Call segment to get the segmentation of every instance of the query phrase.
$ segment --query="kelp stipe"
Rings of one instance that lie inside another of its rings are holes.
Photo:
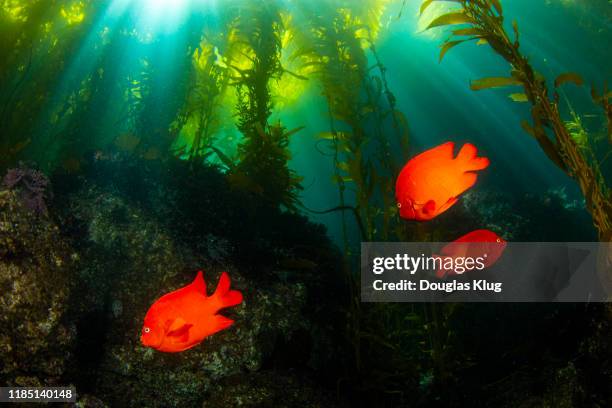
[[[280,79],[285,73],[281,63],[282,39],[285,30],[279,6],[262,0],[246,6],[238,20],[235,28],[238,41],[245,46],[243,53],[249,61],[245,67],[231,66],[236,73],[232,80],[237,92],[236,113],[238,117],[238,127],[244,138],[238,149],[239,162],[231,171],[230,177],[239,183],[247,183],[257,190],[273,205],[281,205],[289,209],[295,209],[298,201],[297,194],[301,188],[300,184],[301,180],[287,165],[290,158],[289,138],[301,128],[288,131],[279,123],[271,125],[270,120],[274,104],[270,90],[271,81]]]
[[[502,6],[499,0],[458,0],[460,8],[449,13],[436,17],[426,29],[452,25],[465,25],[466,27],[452,30],[452,37],[441,44],[440,61],[451,48],[464,42],[475,41],[488,44],[494,51],[511,65],[511,77],[497,77],[480,79],[471,83],[471,89],[478,90],[509,86],[522,86],[524,93],[513,93],[510,98],[516,102],[529,102],[531,106],[532,123],[522,122],[523,127],[538,143],[551,160],[577,182],[586,200],[587,208],[591,215],[601,241],[612,241],[612,196],[609,188],[599,172],[597,162],[589,159],[572,135],[560,113],[558,88],[569,81],[581,87],[583,79],[575,73],[565,73],[558,76],[554,82],[555,90],[551,98],[545,78],[535,70],[520,50],[520,36],[517,22],[513,21],[514,40],[511,40],[503,25],[504,19]],[[593,100],[604,108],[610,125],[610,114],[609,101],[611,94],[605,91],[601,97],[593,90]],[[434,0],[425,0],[421,6],[421,14],[432,4]]]
[[[193,85],[187,102],[171,126],[176,139],[176,154],[194,160],[217,160],[226,167],[228,180],[236,188],[262,196],[272,206],[280,205],[292,211],[297,207],[301,179],[287,166],[290,158],[289,138],[302,128],[288,130],[279,123],[270,123],[270,118],[275,108],[275,102],[271,90],[272,81],[279,81],[288,73],[281,64],[283,45],[282,39],[286,31],[280,6],[262,0],[227,9],[222,17],[222,32],[214,34],[209,33],[204,36],[199,47],[193,54]],[[241,136],[236,143],[231,136],[234,132],[227,123],[237,128]]]
[[[354,255],[347,233],[347,225],[354,215],[363,241],[397,239],[404,230],[402,221],[398,219],[394,194],[395,178],[407,156],[408,140],[408,127],[406,117],[395,107],[395,98],[387,85],[386,70],[376,51],[375,40],[382,26],[381,22],[387,2],[374,0],[361,2],[342,2],[342,8],[336,3],[299,4],[308,28],[299,32],[300,50],[308,50],[304,58],[314,69],[313,76],[321,83],[329,114],[329,131],[320,134],[318,146],[322,154],[331,158],[334,164],[333,179],[338,186],[339,206],[323,212],[341,211],[345,254],[345,274],[351,300],[346,309],[347,323],[344,336],[355,358],[346,369],[346,377],[339,381],[339,391],[367,383],[369,388],[391,393],[405,393],[406,384],[396,383],[385,368],[377,366],[380,361],[393,360],[394,367],[403,367],[405,376],[413,375],[415,388],[418,381],[418,359],[428,360],[420,351],[391,356],[386,353],[397,349],[401,334],[406,334],[404,307],[398,307],[361,304],[357,275],[353,269]],[[425,339],[422,330],[420,314],[414,313],[410,335]],[[368,61],[368,51],[373,59]]]
[[[385,74],[386,70],[375,51],[374,40],[380,30],[382,17],[387,3],[383,1],[367,1],[336,9],[331,3],[328,8],[302,6],[302,12],[306,16],[308,27],[302,34],[303,49],[310,49],[310,64],[316,67],[315,72],[323,88],[323,93],[328,103],[330,130],[319,135],[330,149],[329,156],[333,158],[335,171],[333,179],[338,184],[339,196],[339,210],[351,209],[356,216],[363,240],[388,239],[395,228],[393,189],[393,181],[407,150],[407,124],[404,115],[395,108],[395,99],[387,85]],[[366,50],[371,50],[376,65],[370,67]],[[391,153],[399,146],[403,154],[395,155]],[[343,230],[346,239],[346,221],[343,216]],[[356,197],[354,206],[349,201],[352,194]],[[393,133],[397,138],[388,138]]]
[[[212,146],[225,142],[219,139],[219,132],[224,116],[223,103],[227,93],[230,77],[228,67],[219,61],[219,46],[227,43],[227,36],[219,35],[212,39],[213,35],[203,35],[200,45],[192,54],[192,73],[190,91],[186,98],[186,103],[170,126],[170,131],[176,140],[175,144],[178,150],[192,160],[206,157],[212,153]],[[188,144],[180,150],[182,142]]]

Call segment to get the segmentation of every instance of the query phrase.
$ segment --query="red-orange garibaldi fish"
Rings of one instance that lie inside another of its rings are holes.
[[[191,284],[165,295],[158,299],[150,308],[145,317],[141,337],[142,345],[164,352],[180,352],[196,346],[207,337],[231,326],[234,321],[217,313],[222,309],[240,304],[243,298],[241,292],[234,290],[230,290],[230,282],[228,274],[223,272],[213,295],[207,296],[205,283],[202,271],[199,271],[195,279]]]
[[[454,142],[447,142],[441,145],[426,151],[409,160],[398,176],[396,184],[396,198],[400,216],[407,219],[422,221],[430,220],[452,207],[458,200],[458,196],[474,185],[477,179],[476,171],[485,169],[490,163],[488,159],[483,157],[477,157],[477,148],[470,143],[464,144],[456,158],[454,156]]]
[[[475,259],[479,257],[483,257],[484,268],[488,268],[497,262],[504,252],[507,242],[495,233],[489,230],[484,229],[480,229],[471,232],[444,246],[440,252],[439,257],[443,259],[450,258],[459,258],[459,257]],[[443,278],[447,276],[452,276],[460,274],[458,271],[441,269],[436,272],[437,278]],[[462,273],[468,272],[476,268],[475,265],[468,266],[464,265]]]

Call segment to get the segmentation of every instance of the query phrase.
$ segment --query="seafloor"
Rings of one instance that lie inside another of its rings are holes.
[[[256,195],[232,189],[219,169],[173,159],[153,161],[117,157],[107,161],[93,161],[82,174],[56,174],[31,191],[33,180],[0,190],[0,383],[14,386],[76,385],[80,407],[297,407],[390,406],[611,407],[612,361],[612,308],[601,304],[458,305],[433,307],[408,304],[382,305],[359,305],[358,294],[350,293],[340,251],[327,239],[325,228],[299,216],[270,207]],[[233,327],[205,340],[203,344],[183,353],[166,354],[142,347],[139,340],[143,317],[153,299],[192,280],[198,269],[203,269],[210,289],[214,287],[221,271],[230,272],[234,286],[244,293],[244,303],[226,313],[237,321]],[[491,192],[470,196],[443,229],[452,229],[453,221],[468,225],[474,217],[512,225],[516,240],[564,239],[563,231],[571,231],[567,236],[591,238],[592,230],[579,221],[582,212],[557,191],[512,201]],[[413,313],[421,306],[445,319],[434,332]],[[536,231],[530,218],[545,213],[552,219]],[[521,202],[527,207],[520,218],[505,208]],[[429,345],[432,334],[443,344]]]

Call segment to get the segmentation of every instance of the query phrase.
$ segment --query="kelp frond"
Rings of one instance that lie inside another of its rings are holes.
[[[286,72],[281,63],[283,44],[286,32],[281,9],[275,4],[265,1],[255,1],[243,9],[235,21],[232,34],[236,47],[240,50],[239,54],[243,60],[243,64],[235,64],[231,58],[229,64],[233,72],[232,85],[235,89],[237,98],[236,113],[238,120],[238,127],[244,138],[238,148],[239,163],[230,175],[237,185],[246,185],[250,190],[259,193],[272,205],[280,205],[292,210],[296,208],[301,179],[288,167],[290,157],[289,138],[300,129],[288,131],[280,123],[271,124],[270,119],[274,106],[271,89],[273,82],[282,79]]]
[[[554,89],[551,96],[546,79],[532,67],[529,61],[520,51],[520,37],[517,21],[512,22],[513,38],[504,29],[504,17],[502,5],[499,0],[454,0],[460,5],[459,9],[437,17],[430,24],[428,28],[452,26],[451,36],[442,46],[440,59],[453,47],[464,42],[475,41],[487,44],[511,66],[510,76],[506,77],[487,78],[472,82],[471,87],[475,90],[509,86],[522,87],[524,93],[513,93],[510,98],[520,103],[527,101],[531,104],[531,115],[532,123],[523,122],[523,128],[535,138],[548,157],[571,177],[577,181],[586,200],[587,208],[591,214],[596,228],[602,241],[612,241],[612,198],[608,186],[598,174],[598,164],[589,159],[572,134],[567,122],[560,115],[558,88],[567,83],[572,83],[579,86],[583,84],[582,78],[574,73],[563,73],[554,80]],[[604,93],[603,99],[598,99],[607,111],[609,96]],[[421,11],[425,10],[432,4],[433,0],[422,1]]]
[[[400,146],[404,149],[407,144],[406,121],[402,113],[395,109],[395,99],[388,87],[385,74],[386,70],[377,55],[374,42],[384,24],[382,20],[389,2],[372,0],[361,2],[325,2],[321,5],[301,4],[301,11],[307,23],[298,40],[313,69],[313,75],[320,83],[327,101],[330,120],[330,131],[320,134],[321,140],[330,148],[335,170],[333,180],[337,183],[339,192],[339,208],[353,208],[364,240],[387,239],[392,228],[394,205],[392,181],[397,173],[397,165],[404,159],[390,153]],[[352,206],[346,202],[349,190],[354,193],[356,203]],[[368,51],[375,62],[374,66],[370,66]],[[347,231],[343,212],[343,231]],[[394,133],[398,136],[396,140],[389,136]]]
[[[203,37],[198,48],[192,53],[192,74],[190,90],[185,104],[175,120],[171,125],[171,130],[177,138],[175,146],[187,146],[185,153],[189,159],[200,158],[211,154],[211,147],[214,143],[219,147],[227,145],[226,140],[219,140],[219,134],[225,120],[230,119],[230,114],[224,107],[224,102],[226,102],[230,77],[229,69],[219,51],[219,47],[226,46],[227,37],[220,35],[214,36],[210,34]]]

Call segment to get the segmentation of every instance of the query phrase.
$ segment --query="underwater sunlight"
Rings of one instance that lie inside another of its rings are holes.
[[[612,67],[608,45],[612,40],[612,0],[0,0],[0,402],[65,402],[81,407],[213,408],[476,407],[612,407]]]
[[[121,13],[130,14],[134,20],[136,29],[145,32],[150,36],[155,36],[159,34],[171,34],[181,30],[186,22],[195,15],[204,15],[216,12],[216,4],[218,0],[110,0],[109,10],[115,10]]]

